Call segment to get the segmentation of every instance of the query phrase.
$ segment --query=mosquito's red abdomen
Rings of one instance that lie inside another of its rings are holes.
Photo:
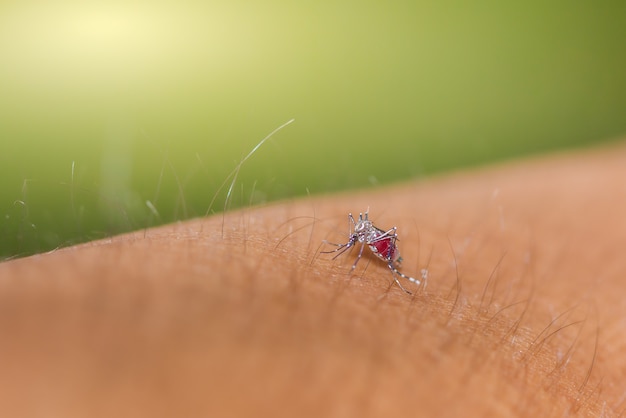
[[[391,237],[376,241],[369,244],[371,250],[375,253],[380,257],[387,261],[396,259],[397,249]]]

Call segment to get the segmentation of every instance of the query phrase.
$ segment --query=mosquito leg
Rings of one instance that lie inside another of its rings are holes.
[[[420,280],[414,278],[406,275],[401,272],[394,266],[393,266],[390,262],[389,267],[392,271],[394,273],[405,279],[410,281],[416,284],[416,285],[420,285],[421,284]]]
[[[329,251],[321,251],[320,253],[326,254],[331,253],[340,252],[333,259],[344,253],[345,251],[353,246],[355,242],[354,234],[353,230],[355,225],[355,221],[351,213],[348,215],[349,223],[349,233],[348,235],[350,238],[348,242],[344,244],[339,244],[330,242],[326,240],[323,240],[323,243],[331,245],[338,247],[337,249]]]
[[[339,247],[334,250],[328,251],[321,251],[320,253],[328,254],[331,253],[338,253],[332,258],[335,259],[341,255],[349,249],[354,246],[354,244],[355,240],[351,238],[346,244],[338,244],[332,243],[325,241],[327,244],[333,245],[337,247]]]
[[[354,229],[356,225],[356,223],[352,214],[350,213],[348,214],[349,224],[349,236],[352,236],[354,232]]]
[[[365,242],[363,242],[358,255],[351,269],[352,272],[356,267],[361,258],[365,246]]]
[[[334,246],[339,247],[338,249],[329,251],[322,251],[322,253],[330,253],[338,251],[343,247],[349,244],[349,243],[344,244],[340,244],[327,241],[328,240],[325,240],[321,241],[325,244],[331,245]]]
[[[395,267],[393,267],[391,263],[387,265],[388,266],[392,273],[392,275],[396,284],[405,292],[410,295],[412,295],[412,293],[403,287],[396,275],[396,273],[400,274]]]
[[[386,239],[390,239],[390,238],[394,240],[394,244],[397,239],[397,235],[396,233],[397,227],[394,227],[389,230],[378,236],[369,242],[373,243]]]

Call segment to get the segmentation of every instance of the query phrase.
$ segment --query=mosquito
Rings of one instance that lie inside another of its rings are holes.
[[[358,222],[351,213],[348,214],[349,224],[349,238],[347,242],[343,244],[332,243],[324,240],[324,243],[336,246],[338,249],[321,252],[326,254],[338,252],[333,258],[335,259],[354,246],[358,243],[362,243],[358,255],[351,269],[352,272],[356,267],[362,256],[364,247],[367,245],[372,252],[380,259],[386,262],[396,284],[406,293],[411,294],[411,292],[404,288],[398,279],[399,276],[412,282],[418,285],[421,284],[419,280],[404,274],[397,269],[403,260],[396,244],[398,239],[397,232],[397,226],[385,231],[375,226],[369,219],[368,211],[359,214]]]

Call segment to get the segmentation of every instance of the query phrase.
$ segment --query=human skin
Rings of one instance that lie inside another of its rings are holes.
[[[404,416],[620,416],[626,408],[626,258],[621,254],[626,245],[626,147],[613,145],[609,148],[552,156],[453,174],[385,188],[296,200],[155,228],[0,264],[0,414],[4,416]],[[372,221],[383,230],[397,225],[404,273],[417,277],[426,269],[428,279],[418,286],[400,278],[409,295],[396,286],[386,265],[367,250],[354,271],[350,270],[360,247],[335,259],[319,251],[335,249],[321,241],[347,242],[347,213],[367,210]]]

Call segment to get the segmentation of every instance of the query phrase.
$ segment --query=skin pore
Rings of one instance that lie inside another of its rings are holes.
[[[151,229],[0,264],[0,410],[4,416],[398,416],[619,416],[626,411],[626,259],[621,254],[626,245],[626,147],[622,146],[540,158],[373,190],[285,202]],[[420,279],[421,269],[427,269],[428,279],[419,286],[403,280],[410,296],[395,286],[387,266],[367,250],[353,273],[349,272],[360,247],[335,259],[321,241],[346,242],[348,230],[347,212],[364,212],[369,207],[370,219],[383,231],[397,225],[403,273]]]

